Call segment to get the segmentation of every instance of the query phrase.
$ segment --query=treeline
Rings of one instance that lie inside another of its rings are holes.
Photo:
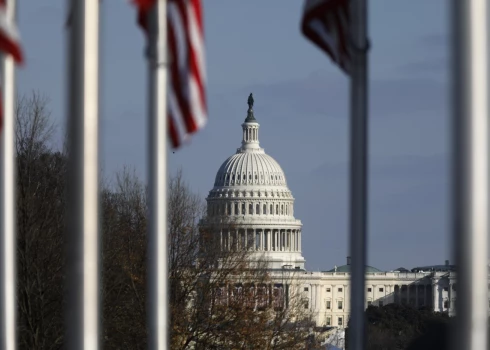
[[[248,251],[221,252],[212,240],[214,227],[203,233],[198,224],[205,214],[205,202],[184,183],[182,172],[178,173],[169,180],[168,223],[171,349],[304,349],[308,335],[308,323],[311,317],[302,306],[301,299],[291,294],[288,307],[255,309],[251,306],[250,298],[261,297],[251,293],[244,304],[239,297],[229,298],[224,308],[222,298],[223,289],[231,296],[236,286],[250,286],[271,283],[265,265],[249,266]],[[19,99],[17,110],[17,165],[18,185],[17,210],[18,225],[17,260],[18,334],[20,349],[62,349],[64,344],[65,270],[65,227],[67,151],[53,146],[54,127],[48,109],[48,99],[37,93]],[[102,326],[101,342],[104,349],[147,349],[146,321],[147,299],[146,262],[147,200],[148,194],[144,183],[130,169],[125,168],[115,176],[115,181],[102,181],[100,193],[102,251],[101,256],[102,268],[101,272]],[[290,284],[294,276],[284,276],[284,285]]]
[[[366,350],[423,350],[427,349],[434,350],[444,350],[449,349],[449,329],[451,321],[447,313],[434,312],[429,308],[423,308],[417,309],[409,305],[389,304],[381,307],[373,306],[369,306],[365,313],[367,324],[366,334],[367,338]],[[346,331],[346,349],[349,349],[348,342],[349,327]]]

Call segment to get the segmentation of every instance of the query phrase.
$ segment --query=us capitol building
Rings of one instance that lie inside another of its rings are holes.
[[[280,165],[259,146],[259,131],[260,125],[254,115],[252,93],[248,101],[249,106],[246,118],[242,125],[242,146],[220,166],[215,179],[214,185],[207,198],[207,217],[202,224],[209,225],[214,223],[233,222],[233,227],[215,232],[222,250],[229,250],[233,247],[250,250],[250,259],[264,259],[268,261],[272,278],[280,281],[286,268],[295,271],[295,283],[299,284],[304,307],[312,312],[317,326],[326,326],[343,327],[347,325],[350,307],[349,297],[350,293],[350,258],[348,257],[345,265],[335,267],[329,271],[313,272],[305,271],[305,259],[302,254],[302,222],[294,217],[294,198],[291,191],[288,187],[285,174]],[[383,271],[366,265],[366,306],[371,305],[381,306],[391,303],[409,304],[415,307],[428,306],[435,311],[444,312],[454,315],[454,307],[457,290],[457,286],[454,266],[447,261],[442,265],[419,267],[409,270],[401,268],[394,271]]]

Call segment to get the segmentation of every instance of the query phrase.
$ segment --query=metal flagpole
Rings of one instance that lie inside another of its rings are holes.
[[[0,199],[1,203],[0,218],[0,230],[1,234],[0,249],[1,268],[0,277],[1,289],[0,294],[1,298],[0,339],[0,348],[7,350],[12,350],[16,349],[16,262],[16,186],[15,139],[15,65],[12,55],[2,54],[2,65],[3,81],[1,86],[3,91],[3,129],[0,133]],[[6,15],[8,23],[15,23],[16,0],[7,0],[6,5]]]
[[[148,129],[149,139],[148,148],[149,220],[148,243],[148,305],[149,349],[156,350],[163,350],[168,348],[169,341],[167,280],[168,276],[167,243],[167,231],[166,227],[167,217],[166,187],[167,173],[167,115],[166,102],[167,18],[166,0],[158,0],[150,13],[149,25],[148,66]]]
[[[457,262],[458,296],[456,303],[456,331],[452,332],[455,338],[452,343],[455,349],[463,349],[474,350],[487,348],[488,273],[487,260],[487,243],[489,231],[488,215],[489,211],[489,171],[488,167],[489,141],[489,113],[488,98],[489,94],[488,75],[489,53],[488,0],[452,0],[452,11],[453,48],[452,85],[453,114],[452,127],[452,150],[453,156],[452,169],[453,175],[452,224],[454,241],[453,245]]]
[[[66,308],[66,325],[67,329],[66,340],[69,349],[97,350],[99,345],[99,225],[98,178],[99,174],[98,161],[98,120],[99,28],[99,0],[71,0],[72,20],[69,27],[68,62],[69,90],[68,95],[69,174],[68,181],[68,217],[66,237],[68,251],[67,260],[68,302]]]
[[[351,272],[351,312],[349,328],[349,348],[355,350],[364,349],[365,341],[365,323],[364,319],[365,301],[365,278],[367,231],[367,193],[368,107],[367,62],[368,41],[367,36],[367,0],[351,0],[349,16],[352,60],[351,65],[351,109],[350,132],[350,253],[352,261]]]

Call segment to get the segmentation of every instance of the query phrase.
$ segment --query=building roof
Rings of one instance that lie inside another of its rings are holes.
[[[344,272],[350,273],[351,271],[351,265],[349,264],[345,264],[347,265],[338,266],[335,271],[335,268],[327,271],[328,272],[341,272],[346,273]],[[371,266],[366,265],[366,273],[370,273],[383,272],[383,271]]]
[[[351,258],[349,257],[347,257],[347,265],[337,266],[332,269],[327,271],[328,272],[333,272],[350,273],[351,271]],[[383,272],[383,271],[371,266],[366,265],[366,273],[370,273]]]

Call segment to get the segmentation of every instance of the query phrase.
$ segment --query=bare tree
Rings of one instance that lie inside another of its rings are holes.
[[[216,233],[222,230],[235,230],[235,224],[231,219],[219,224],[203,225],[202,219],[206,217],[206,206],[201,196],[192,191],[180,171],[169,179],[168,222],[169,301],[171,324],[171,349],[290,349],[303,348],[307,337],[310,316],[303,306],[294,271],[273,272],[265,259],[252,261],[247,244],[236,240],[230,242],[225,250]],[[17,110],[18,234],[18,294],[20,347],[27,349],[60,349],[63,345],[63,309],[65,204],[65,193],[67,154],[52,147],[52,138],[55,128],[51,122],[46,98],[37,93],[20,98]],[[104,183],[101,189],[102,239],[103,246],[102,263],[103,344],[106,349],[145,349],[147,345],[146,314],[147,212],[147,189],[132,169],[126,168],[116,174],[115,183]]]
[[[101,196],[102,225],[103,241],[103,300],[104,348],[111,349],[146,349],[146,315],[145,311],[146,279],[146,210],[147,206],[144,186],[132,170],[126,168],[116,175],[116,184],[111,188],[103,188]]]
[[[52,151],[49,145],[54,129],[47,107],[48,100],[37,92],[29,96],[23,96],[19,98],[16,110],[17,126],[17,137],[16,144],[17,152],[18,196],[17,202],[18,232],[18,299],[20,347],[28,349],[60,349],[62,342],[62,321],[63,239],[65,197],[64,179],[66,168],[66,157],[60,152]]]

